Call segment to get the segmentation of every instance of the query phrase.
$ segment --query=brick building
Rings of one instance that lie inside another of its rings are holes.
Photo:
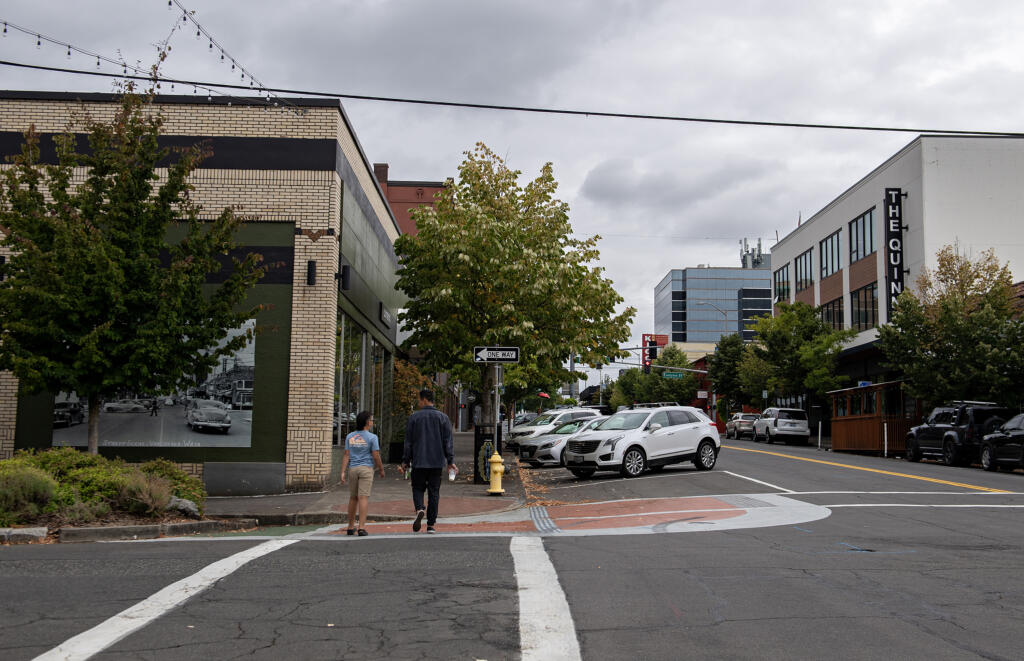
[[[247,252],[259,252],[276,265],[252,291],[248,302],[269,304],[253,322],[262,329],[250,351],[253,370],[251,405],[230,410],[232,426],[223,436],[191,433],[184,412],[190,393],[164,393],[160,440],[129,413],[135,392],[107,405],[101,417],[101,452],[136,461],[165,456],[203,478],[210,493],[268,493],[291,489],[315,489],[336,478],[337,443],[361,409],[372,410],[377,420],[388,420],[397,310],[405,304],[394,288],[397,263],[392,244],[401,231],[340,103],[323,99],[291,99],[289,108],[271,108],[262,99],[157,96],[153,105],[165,116],[163,143],[182,146],[205,140],[213,152],[192,176],[195,199],[214,217],[224,206],[237,206],[248,218],[235,240]],[[49,137],[65,129],[72,117],[83,112],[100,121],[113,115],[118,100],[115,95],[0,91],[0,153],[5,156],[19,152],[23,133],[32,123],[41,134],[44,160],[53,158]],[[68,430],[51,428],[54,397],[74,400],[74,392],[19,396],[15,379],[5,372],[0,375],[0,458],[10,457],[16,449],[82,444],[83,424]],[[378,429],[385,443],[390,430]],[[119,424],[104,426],[104,417]]]

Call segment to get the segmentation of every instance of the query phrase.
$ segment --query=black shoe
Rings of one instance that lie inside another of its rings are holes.
[[[353,528],[349,528],[346,530],[346,534],[350,536],[354,535],[355,533],[355,529]]]
[[[368,532],[364,529],[358,529],[358,536],[367,536],[368,534]]]
[[[422,521],[425,515],[425,510],[418,510],[412,528],[414,532],[419,532],[421,528]]]
[[[436,533],[435,527],[428,525],[426,532],[429,534],[432,534]]]

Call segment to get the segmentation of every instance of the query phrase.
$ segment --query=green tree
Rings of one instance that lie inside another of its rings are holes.
[[[1001,264],[992,250],[984,251],[975,260],[961,253],[956,245],[949,245],[938,252],[935,271],[924,269],[917,282],[920,297],[907,289],[897,300],[890,323],[879,328],[880,345],[889,367],[903,374],[906,388],[913,396],[934,403],[960,399],[996,401],[1011,406],[1018,405],[1024,398],[1024,328],[1015,317],[1011,274],[1007,265]]]
[[[682,378],[665,378],[664,373],[673,371],[653,368],[650,374],[643,374],[640,369],[635,368],[627,371],[615,381],[609,403],[614,408],[623,405],[631,405],[635,402],[643,403],[652,402],[674,401],[680,404],[686,404],[694,398],[697,389],[695,380],[691,372],[682,372]],[[669,345],[660,351],[658,358],[652,362],[656,365],[690,368],[690,364],[684,352],[674,345]]]
[[[719,397],[720,409],[725,415],[738,409],[743,399],[743,387],[740,368],[744,355],[745,344],[741,334],[736,333],[722,337],[717,344],[715,352],[708,361],[708,375]]]
[[[40,165],[39,136],[29,127],[22,152],[4,172],[0,192],[1,243],[13,253],[0,272],[0,368],[12,371],[27,392],[74,391],[88,401],[89,452],[97,453],[100,399],[128,391],[156,394],[181,387],[212,369],[223,355],[230,355],[252,339],[248,331],[215,348],[217,343],[256,314],[261,307],[240,307],[247,293],[265,271],[258,255],[250,255],[223,268],[221,262],[234,246],[232,236],[242,220],[228,207],[214,221],[202,222],[187,179],[207,154],[197,145],[173,155],[157,143],[164,122],[149,100],[128,90],[109,124],[86,119],[56,138],[57,164]],[[78,153],[71,129],[80,128],[88,135],[89,149]],[[173,244],[165,240],[170,226],[184,225],[184,239]],[[208,274],[221,272],[223,283],[212,288],[205,285]],[[75,168],[85,168],[85,181],[75,184],[72,176]],[[165,176],[157,175],[156,166],[168,168]]]
[[[554,197],[557,186],[550,163],[543,167],[538,177],[523,186],[519,182],[520,171],[512,170],[486,146],[478,144],[459,166],[459,178],[437,195],[435,207],[420,207],[413,214],[419,234],[401,236],[394,245],[400,261],[398,286],[410,300],[400,319],[410,334],[405,346],[416,346],[423,355],[422,366],[429,371],[448,371],[485,394],[493,390],[493,368],[474,362],[473,346],[519,346],[527,369],[508,369],[504,380],[506,388],[513,386],[526,390],[566,382],[572,374],[563,365],[573,353],[584,363],[594,365],[625,354],[617,348],[629,335],[629,324],[636,312],[632,307],[616,314],[615,308],[623,301],[599,267],[589,265],[598,258],[597,237],[582,239],[573,238],[568,206]],[[491,396],[483,396],[483,415],[490,417]]]
[[[812,399],[823,397],[828,390],[837,389],[847,378],[835,373],[836,360],[843,344],[857,334],[854,329],[836,330],[822,320],[818,310],[800,302],[792,304],[780,303],[778,313],[774,317],[766,315],[758,318],[754,326],[758,340],[753,346],[755,355],[771,366],[771,376],[768,381],[769,390],[780,396],[792,396],[807,395]]]
[[[743,402],[764,410],[768,405],[768,399],[762,395],[767,391],[771,394],[777,392],[777,386],[773,379],[773,368],[768,362],[757,355],[753,345],[747,345],[744,349],[739,365],[740,384]]]

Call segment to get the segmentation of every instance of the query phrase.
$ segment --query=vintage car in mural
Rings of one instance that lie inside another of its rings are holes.
[[[209,399],[191,399],[187,405],[185,414],[186,422],[190,429],[195,431],[209,429],[219,431],[226,434],[230,430],[231,420],[228,405],[218,401]]]
[[[53,419],[53,427],[68,427],[85,422],[85,413],[80,403],[76,402],[57,402],[54,404]]]
[[[139,413],[149,411],[150,407],[149,400],[133,399],[123,399],[109,402],[103,404],[103,411],[117,413]]]

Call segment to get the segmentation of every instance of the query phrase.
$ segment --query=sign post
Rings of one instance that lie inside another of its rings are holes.
[[[477,346],[473,349],[474,363],[494,363],[493,437],[479,428],[475,436],[475,467],[474,482],[479,484],[486,483],[490,478],[490,467],[488,461],[491,453],[501,454],[500,396],[503,385],[503,374],[502,367],[504,363],[518,363],[520,358],[520,347],[489,347]]]

